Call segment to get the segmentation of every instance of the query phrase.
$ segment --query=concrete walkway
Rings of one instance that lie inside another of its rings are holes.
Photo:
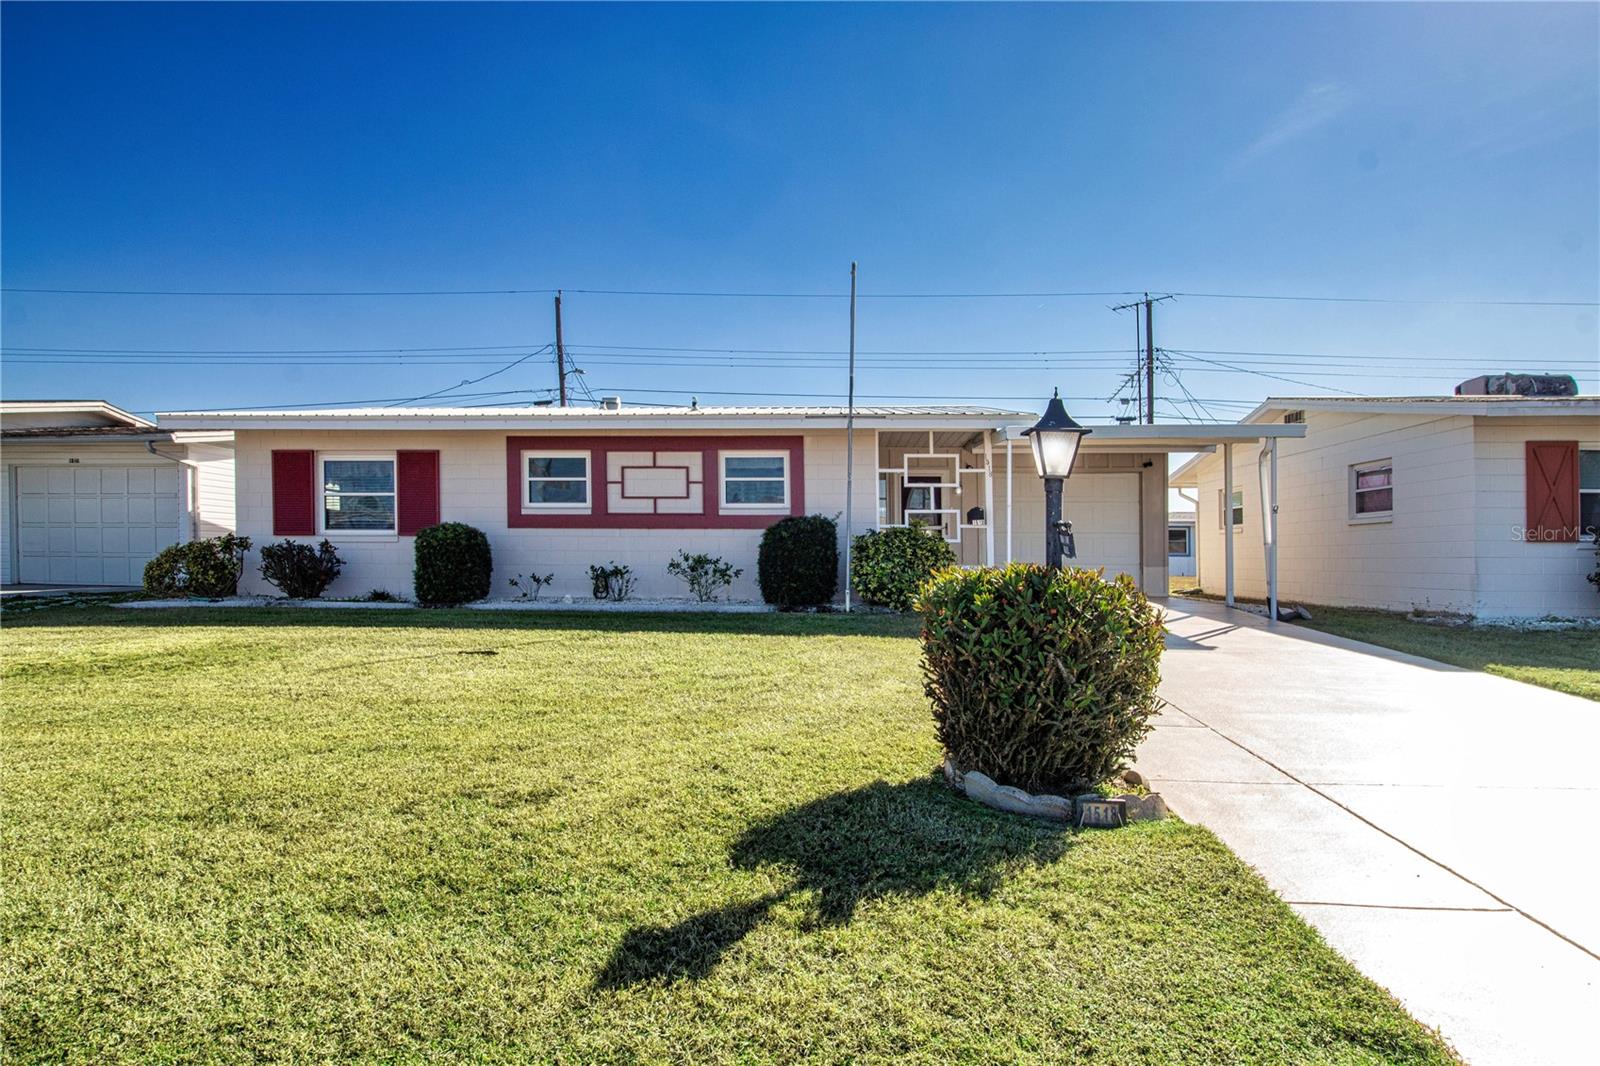
[[[1170,704],[1139,751],[1138,767],[1181,817],[1209,826],[1339,950],[1478,1066],[1600,1062],[1600,703],[1290,626],[1210,603],[1174,598],[1168,604],[1170,630],[1161,691]]]

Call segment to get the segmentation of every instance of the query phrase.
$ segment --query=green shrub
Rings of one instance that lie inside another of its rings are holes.
[[[1107,582],[1095,570],[1073,569],[1058,571],[1018,562],[1002,569],[943,570],[926,586],[917,603],[923,622],[923,676],[945,752],[961,771],[982,771],[1002,784],[1065,795],[1101,783],[1130,760],[1161,704],[1156,694],[1164,630],[1160,615],[1126,574]]]
[[[757,579],[764,600],[781,608],[805,607],[830,603],[838,589],[838,553],[837,524],[835,519],[820,515],[788,516],[768,527],[764,533],[759,547]]]
[[[732,584],[733,580],[742,575],[742,568],[736,568],[721,558],[702,553],[692,555],[685,550],[680,550],[677,556],[668,563],[667,570],[673,575],[685,581],[699,602],[710,602],[715,600],[720,590]]]
[[[488,539],[482,531],[464,523],[448,522],[423,529],[415,537],[414,587],[417,603],[428,606],[452,606],[485,598],[489,594],[492,571],[492,554]]]
[[[146,565],[143,575],[144,592],[156,596],[188,596],[218,598],[236,595],[244,556],[251,546],[250,538],[230,534],[171,546],[162,551]]]
[[[865,602],[904,611],[911,611],[917,591],[933,572],[956,561],[954,553],[938,529],[914,524],[904,527],[893,527],[860,535],[853,540],[850,580],[853,589]]]
[[[264,546],[260,551],[262,561],[260,572],[266,581],[293,599],[319,598],[341,571],[343,564],[331,542],[324,538],[318,547],[288,539]]]
[[[509,580],[509,585],[518,591],[517,599],[537,601],[543,589],[553,582],[555,574],[539,575],[535,572],[530,574],[513,576]]]
[[[630,566],[617,564],[614,560],[605,565],[591,565],[589,569],[592,585],[592,594],[596,600],[626,601],[631,594],[635,583]]]

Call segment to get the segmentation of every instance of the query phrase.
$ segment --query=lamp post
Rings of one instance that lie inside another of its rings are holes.
[[[1062,510],[1063,481],[1070,475],[1082,440],[1091,430],[1077,423],[1068,415],[1056,389],[1039,422],[1022,432],[1030,441],[1037,471],[1045,483],[1046,517],[1046,565],[1054,570],[1062,567],[1064,559],[1076,557],[1070,522],[1063,521]]]

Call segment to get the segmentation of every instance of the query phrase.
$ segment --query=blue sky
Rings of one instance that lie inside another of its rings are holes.
[[[1472,373],[1513,368],[1577,372],[1585,392],[1600,389],[1595,300],[1600,296],[1600,8],[1593,5],[690,6],[6,5],[3,10],[3,187],[0,265],[7,288],[312,291],[542,288],[845,293],[850,260],[861,261],[861,395],[973,399],[1033,409],[1058,384],[1074,412],[1097,420],[1132,362],[1133,322],[1106,298],[887,299],[871,294],[1118,291],[1346,296],[1446,302],[1349,303],[1180,298],[1159,305],[1156,334],[1188,390],[1218,417],[1269,394],[1439,392]],[[5,293],[3,391],[7,397],[98,396],[139,411],[405,398],[487,374],[551,341],[550,296],[224,297]],[[765,393],[813,403],[844,391],[843,358],[766,353],[842,351],[848,326],[843,300],[567,295],[566,338],[593,389],[639,402],[744,401]],[[454,390],[474,402],[526,402],[555,378],[543,353],[484,382]],[[284,350],[453,348],[453,352],[276,354]],[[1587,306],[1484,306],[1470,301],[1543,301]],[[1162,418],[1200,417],[1187,400]],[[757,349],[739,354],[638,349]]]

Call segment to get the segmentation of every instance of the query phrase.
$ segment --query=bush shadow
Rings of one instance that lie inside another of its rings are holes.
[[[790,887],[753,901],[706,911],[667,927],[638,927],[628,932],[594,980],[597,988],[616,988],[654,980],[676,981],[703,977],[781,901],[808,896],[812,911],[805,926],[812,929],[849,923],[863,903],[890,897],[916,898],[940,890],[953,890],[977,898],[988,898],[1019,865],[1052,863],[1069,848],[1072,834],[1056,824],[988,810],[954,794],[933,777],[896,785],[880,782],[815,800],[751,826],[730,850],[730,866],[744,871],[776,868],[791,877]]]

